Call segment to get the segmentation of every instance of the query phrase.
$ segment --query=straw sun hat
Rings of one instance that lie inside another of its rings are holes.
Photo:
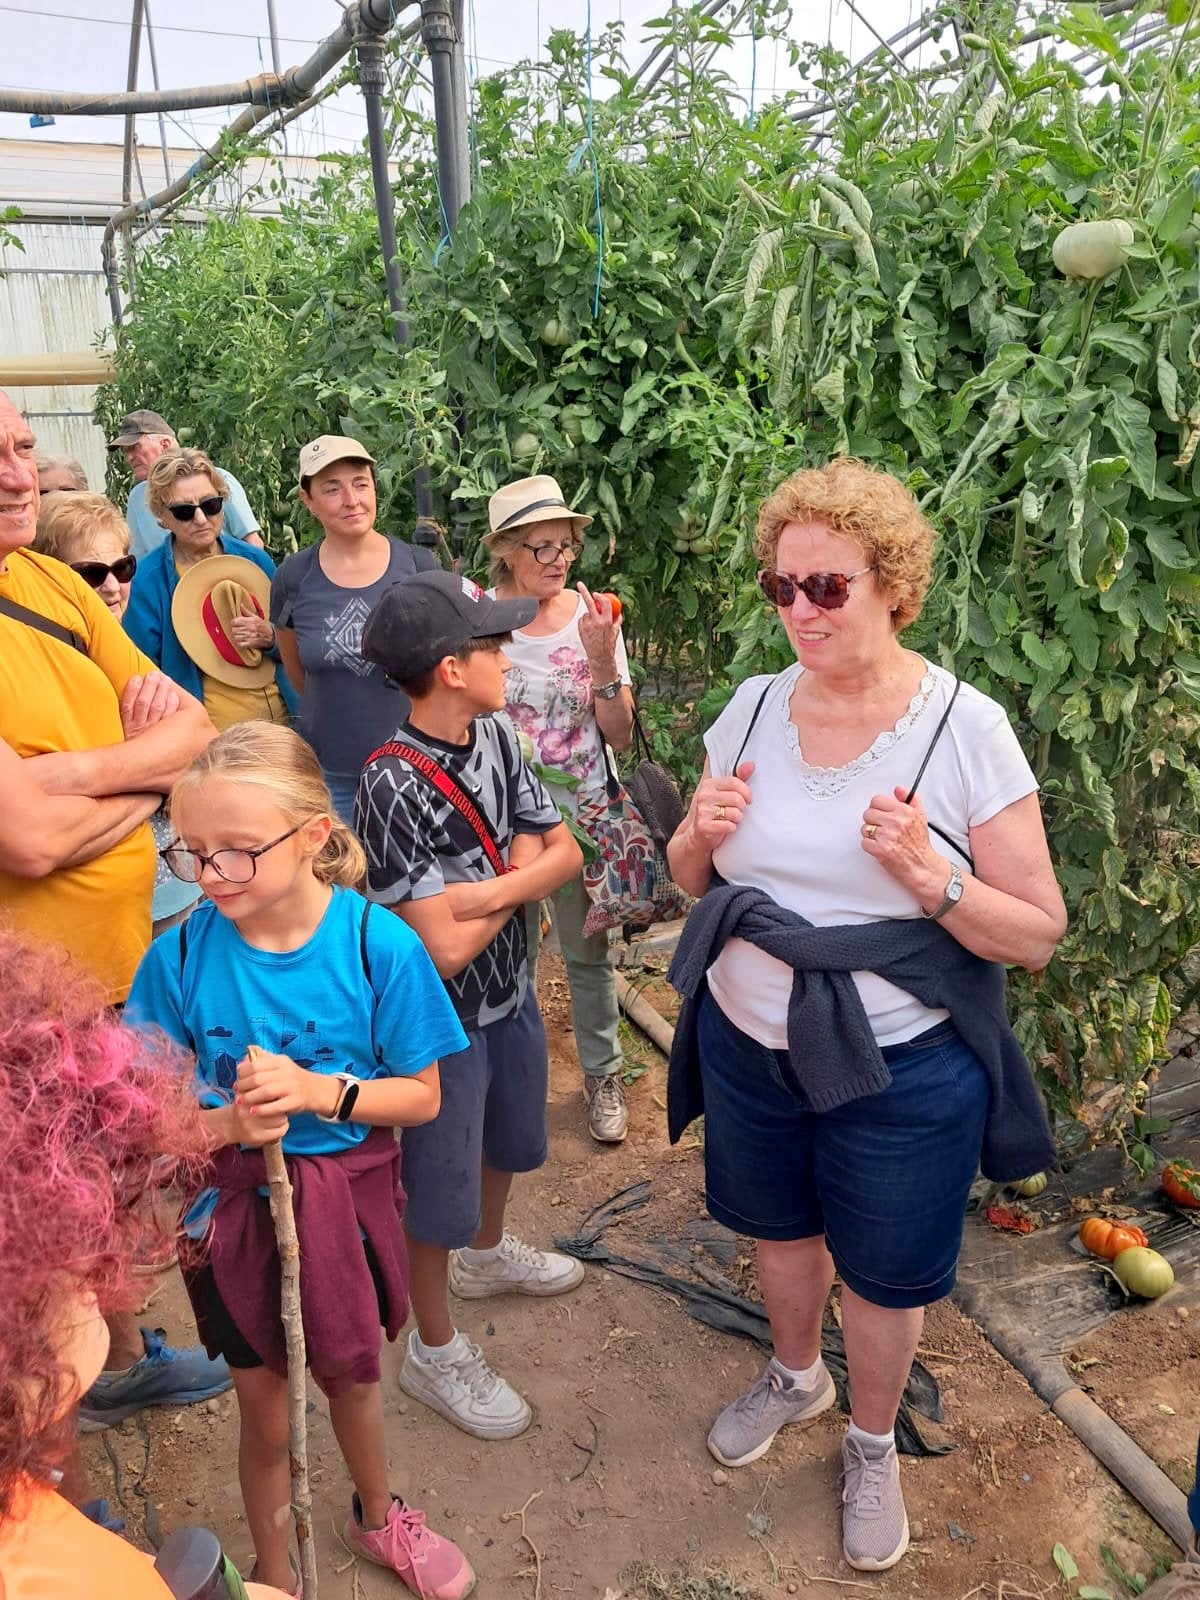
[[[489,531],[482,542],[489,547],[518,528],[544,521],[571,519],[580,533],[594,520],[569,508],[556,479],[548,475],[540,475],[519,480],[496,491],[488,501]]]
[[[265,619],[270,609],[270,579],[264,571],[246,558],[225,555],[206,558],[187,570],[179,580],[172,599],[171,618],[178,641],[200,670],[223,684],[237,688],[260,688],[274,680],[276,665],[259,647],[243,648],[234,643],[230,625],[236,616],[252,612]]]

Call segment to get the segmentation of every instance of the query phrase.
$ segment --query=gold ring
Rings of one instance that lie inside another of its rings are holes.
[[[878,830],[877,824],[872,823],[868,823],[864,825],[863,832],[865,838],[869,840],[874,838]]]
[[[721,822],[725,821],[727,807],[723,804],[717,804],[714,808],[714,814],[713,812],[714,821]]]

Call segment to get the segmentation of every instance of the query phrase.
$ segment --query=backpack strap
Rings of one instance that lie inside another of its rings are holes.
[[[506,874],[510,869],[503,857],[493,830],[472,799],[450,774],[434,759],[421,750],[398,741],[389,741],[367,756],[366,766],[383,757],[392,757],[404,760],[457,810],[473,831],[490,865],[498,877]]]
[[[772,678],[762,692],[756,704],[748,725],[736,758],[731,766],[730,776],[735,776],[741,761],[766,700],[775,684],[776,679]]]
[[[962,680],[956,679],[949,702],[938,723],[912,784],[905,797],[905,803],[910,804],[924,775],[936,747],[945,729],[962,685]],[[974,858],[942,829],[927,819],[927,827],[966,861],[974,874]]]
[[[0,597],[0,613],[41,633],[88,656],[88,645],[77,632],[57,623],[37,612],[5,597]]]

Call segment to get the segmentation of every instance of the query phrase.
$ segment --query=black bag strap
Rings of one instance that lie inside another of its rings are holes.
[[[654,760],[651,748],[639,715],[635,698],[632,705],[632,718],[633,722],[635,755],[640,752],[641,759]]]
[[[963,682],[957,678],[949,702],[938,723],[912,784],[905,797],[905,803],[910,804],[924,775],[936,747],[946,727]],[[928,828],[960,855],[974,872],[974,862],[972,856],[947,833],[936,824],[927,820]]]
[[[737,755],[731,766],[729,776],[735,776],[766,700],[775,684],[776,679],[772,678],[762,692],[755,706]]]
[[[0,614],[22,623],[87,656],[88,645],[77,632],[57,623],[37,612],[5,597],[0,597]]]

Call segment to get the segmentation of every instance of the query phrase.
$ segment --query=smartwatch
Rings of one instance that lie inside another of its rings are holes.
[[[317,1114],[318,1120],[328,1123],[345,1123],[350,1119],[360,1091],[361,1082],[353,1073],[339,1072],[330,1076],[341,1081],[342,1089],[332,1115]]]
[[[963,874],[957,864],[951,864],[950,875],[941,903],[931,911],[922,911],[922,915],[928,920],[939,920],[961,900],[964,890]]]

